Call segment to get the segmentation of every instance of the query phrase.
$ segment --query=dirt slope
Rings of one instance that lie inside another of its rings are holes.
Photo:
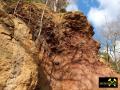
[[[90,24],[85,16],[80,12],[55,13],[54,13],[47,8],[45,10],[45,14],[43,20],[43,24],[42,31],[40,37],[36,37],[40,29],[40,20],[42,11],[44,5],[40,4],[24,4],[22,3],[19,7],[13,16],[13,11],[15,7],[15,3],[6,8],[0,4],[0,90],[120,90],[120,86],[116,89],[100,89],[98,86],[98,81],[99,77],[111,76],[118,77],[120,82],[120,76],[114,71],[103,63],[100,62],[98,56],[98,51],[101,45],[91,37],[94,35],[93,27]],[[39,42],[35,42],[36,38],[39,38]]]

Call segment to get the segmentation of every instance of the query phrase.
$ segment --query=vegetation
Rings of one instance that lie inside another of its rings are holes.
[[[100,52],[99,54],[101,58],[102,58],[106,61],[104,62],[110,62],[111,60],[111,58],[109,54],[105,52]]]
[[[106,23],[104,27],[103,25],[104,29],[104,32],[101,32],[101,33],[103,36],[104,41],[101,42],[102,46],[103,45],[105,53],[104,51],[104,54],[105,58],[103,58],[109,62],[110,64],[111,62],[108,61],[110,61],[111,58],[111,60],[112,62],[113,68],[114,66],[118,72],[119,70],[120,72],[120,66],[118,62],[120,62],[120,48],[118,47],[118,43],[120,39],[120,32],[119,27],[120,29],[120,24],[118,20],[117,22],[117,20],[110,23],[107,21],[107,17],[105,15],[105,19]],[[112,57],[110,58],[109,59],[109,56]]]
[[[111,56],[107,52],[101,52],[99,54],[102,59],[105,60],[106,63],[109,64],[113,70],[115,70],[117,73],[120,73],[120,69],[119,68],[120,67],[120,61],[117,61],[117,62],[113,60],[112,60]],[[116,63],[118,64],[116,65]],[[109,60],[109,61],[108,61]],[[118,65],[118,66],[117,66]]]
[[[62,10],[65,10],[65,6],[66,7],[68,3],[67,0],[2,0],[8,3],[16,3],[17,1],[17,3],[25,1],[23,2],[31,2],[29,3],[34,2],[40,2],[45,4],[51,8],[54,12],[58,12]]]
[[[44,3],[48,2],[47,6],[48,5],[54,12],[57,12],[61,10],[61,9],[65,9],[65,8],[67,5],[68,4],[67,0],[40,0],[43,4]],[[38,0],[37,0],[37,1],[38,1]]]

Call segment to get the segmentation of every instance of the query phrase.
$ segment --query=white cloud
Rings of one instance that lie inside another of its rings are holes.
[[[115,60],[115,57],[117,60],[120,60],[120,41],[116,41],[116,47],[115,50],[116,50],[115,56],[113,52],[111,52],[111,54],[110,54],[113,60]],[[110,53],[110,52],[109,53]]]
[[[116,41],[116,46],[117,44],[116,49],[119,50],[120,48],[120,41]]]
[[[100,4],[99,7],[91,7],[90,12],[89,10],[88,17],[89,21],[93,24],[96,29],[97,31],[98,29],[98,32],[102,34],[102,33],[106,34],[108,33],[112,35],[114,35],[110,33],[112,32],[114,33],[116,31],[120,33],[120,0],[97,0],[99,3]],[[120,50],[120,40],[119,38],[116,42],[116,46],[117,44],[116,48],[117,52],[116,51],[117,58],[120,58],[120,52],[119,54]],[[101,42],[104,42],[104,40],[101,40]],[[113,56],[113,53],[112,54]]]
[[[116,41],[116,45],[115,50],[116,51],[114,56],[113,50],[110,50],[110,48],[109,48],[109,52],[108,52],[112,59],[113,60],[115,60],[115,58],[118,60],[120,60],[120,41]],[[105,47],[100,51],[103,52],[107,52],[107,48]],[[112,46],[112,48],[113,48],[113,47]]]
[[[101,5],[97,8],[91,8],[88,14],[88,18],[90,21],[91,22],[95,25],[94,26],[98,28],[98,27],[101,28],[102,28],[103,25],[107,23],[106,22],[105,17],[107,20],[107,22],[111,22],[117,20],[117,18],[120,14],[119,10],[120,12],[120,0],[97,0],[100,4]]]
[[[67,11],[78,11],[79,10],[77,4],[76,5],[76,0],[68,0],[69,4],[66,8]]]

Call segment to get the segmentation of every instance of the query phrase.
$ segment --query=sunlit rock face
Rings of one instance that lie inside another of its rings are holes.
[[[101,90],[99,87],[98,82],[99,84],[99,77],[112,76],[120,76],[116,74],[115,73],[115,72],[101,62],[99,60],[98,55],[98,51],[100,47],[100,44],[91,37],[94,35],[93,28],[87,20],[87,19],[82,13],[78,12],[70,12],[63,15],[61,21],[57,23],[59,23],[59,25],[57,24],[55,24],[56,27],[51,30],[50,31],[51,33],[46,36],[49,38],[45,39],[46,41],[46,45],[48,45],[49,49],[44,52],[43,57],[43,64],[42,64],[45,69],[46,74],[48,77],[49,82],[51,87],[51,90]],[[49,33],[49,29],[45,30]],[[45,35],[47,34],[46,32]],[[118,90],[120,89],[115,89]]]
[[[104,90],[100,89],[98,83],[99,77],[113,76],[119,79],[120,75],[117,74],[110,68],[103,63],[99,61],[98,55],[98,51],[101,45],[91,37],[94,35],[93,27],[90,24],[85,16],[80,12],[55,13],[50,10],[46,7],[44,16],[43,21],[43,25],[40,37],[36,37],[40,29],[39,23],[41,19],[41,15],[44,5],[37,3],[31,4],[31,17],[28,12],[29,10],[29,4],[23,3],[19,9],[15,12],[17,13],[13,15],[13,11],[16,5],[12,5],[6,9],[1,5],[0,14],[0,90]],[[109,89],[112,90],[120,90],[120,87],[114,89]],[[5,11],[9,9],[9,12]],[[37,42],[35,41],[39,38]]]
[[[0,26],[0,90],[34,90],[36,86],[37,82],[38,73],[37,70],[37,64],[36,66],[34,59],[36,58],[33,58],[32,54],[34,54],[35,50],[35,46],[33,42],[29,39],[31,39],[31,35],[29,33],[29,29],[25,24],[24,22],[19,19],[14,17],[14,16],[6,14],[1,11],[0,12],[0,21],[1,19]],[[13,33],[14,31],[14,37],[12,37]],[[31,53],[32,52],[34,53]]]

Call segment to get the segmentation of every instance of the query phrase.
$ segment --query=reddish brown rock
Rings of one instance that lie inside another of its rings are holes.
[[[120,90],[120,85],[116,89],[100,89],[98,83],[99,77],[103,77],[110,76],[118,77],[120,83],[120,76],[114,71],[103,63],[99,61],[98,55],[98,51],[101,45],[91,37],[94,35],[93,27],[90,24],[85,16],[80,12],[55,13],[54,13],[47,8],[45,10],[45,14],[43,20],[43,24],[42,31],[40,37],[36,37],[40,29],[41,13],[44,5],[40,4],[29,4],[23,3],[19,7],[13,16],[13,11],[16,5],[14,4],[10,6],[6,9],[1,5],[2,11],[0,9],[0,90]],[[31,5],[31,17],[28,11],[29,11]],[[38,43],[35,42],[36,38],[39,38]]]
[[[98,84],[99,78],[100,77],[108,77],[106,76],[120,77],[119,75],[115,73],[112,69],[100,62],[98,56],[98,51],[100,47],[100,44],[91,37],[94,35],[93,27],[92,27],[87,20],[87,19],[83,14],[78,12],[73,12],[75,13],[70,12],[63,15],[61,22],[59,22],[61,26],[58,28],[53,28],[50,33],[51,34],[47,35],[48,39],[46,38],[45,37],[46,43],[46,44],[49,48],[49,50],[47,50],[44,52],[42,66],[46,69],[44,69],[48,78],[50,82],[51,90],[102,90],[104,89],[100,89]],[[119,86],[118,89],[110,89],[111,90],[119,90],[120,88]],[[46,30],[49,32],[49,29]],[[105,89],[108,90],[110,90],[109,89]],[[54,37],[51,36],[53,35]]]

